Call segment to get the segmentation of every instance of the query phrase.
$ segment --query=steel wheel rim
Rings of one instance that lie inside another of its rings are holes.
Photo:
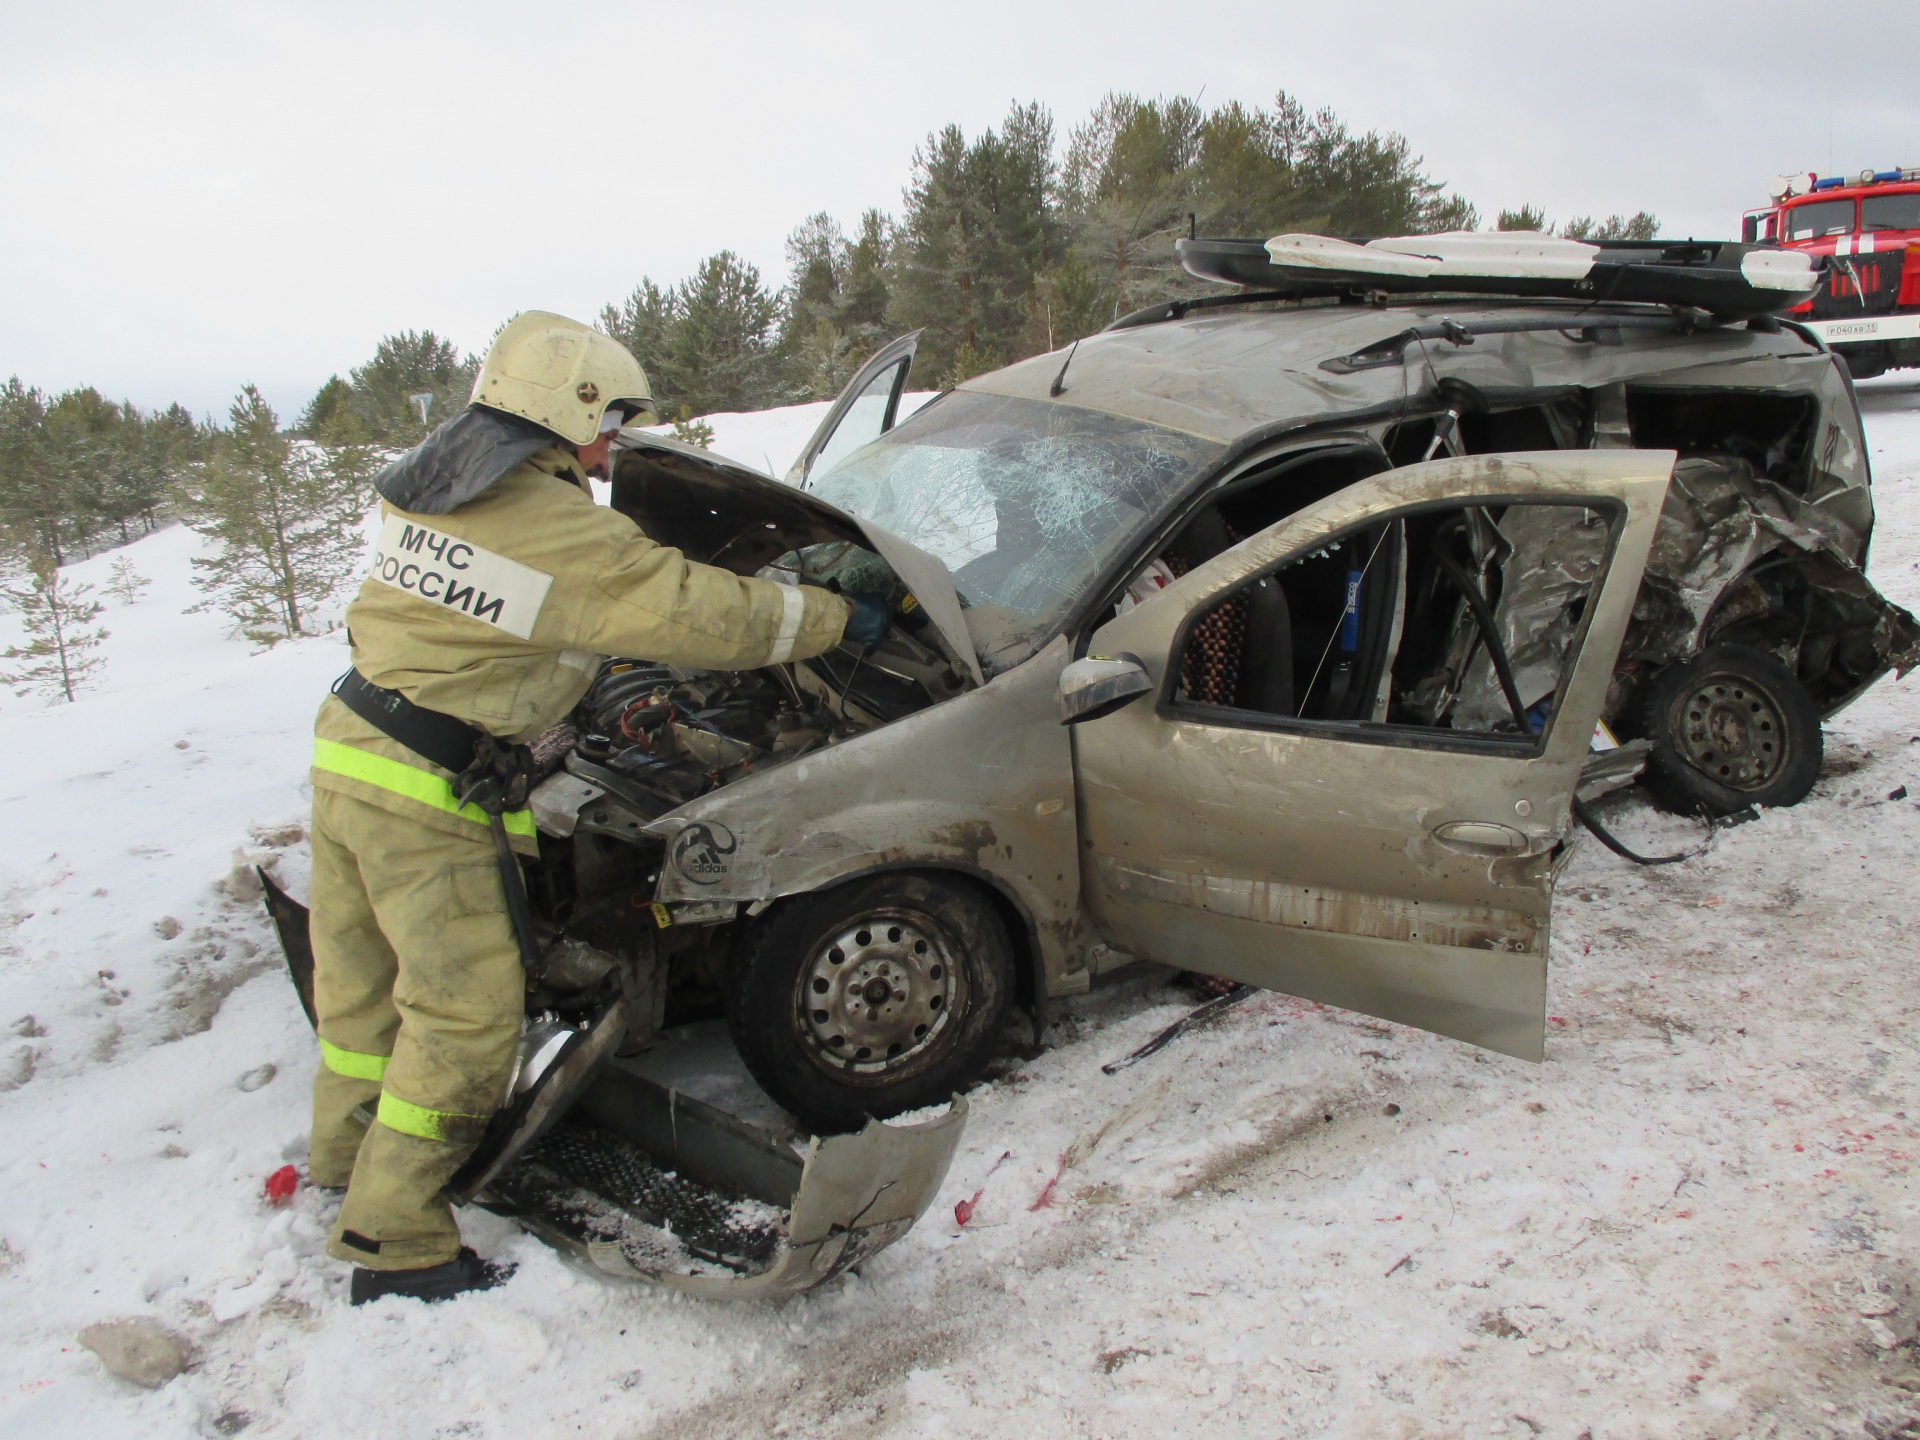
[[[943,924],[921,911],[887,908],[866,913],[838,927],[818,944],[801,968],[795,991],[796,1027],[812,1063],[840,1079],[868,1083],[889,1083],[926,1064],[945,1048],[967,999],[965,971],[956,946]]]
[[[1760,791],[1774,782],[1788,764],[1790,744],[1786,718],[1777,701],[1766,689],[1744,676],[1720,672],[1695,681],[1674,704],[1671,729],[1680,757],[1692,768],[1719,784],[1742,792]]]

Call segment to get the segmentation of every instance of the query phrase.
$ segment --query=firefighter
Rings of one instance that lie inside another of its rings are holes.
[[[464,1248],[444,1188],[507,1096],[522,1026],[529,927],[515,924],[517,855],[537,855],[533,821],[512,781],[520,742],[562,720],[585,692],[603,656],[624,655],[701,668],[748,668],[816,655],[842,642],[877,642],[890,620],[884,601],[737,576],[650,541],[627,517],[593,502],[587,480],[607,476],[611,441],[622,424],[658,422],[645,373],[623,346],[582,324],[544,312],[522,312],[501,331],[483,363],[470,406],[381,473],[382,525],[373,570],[346,613],[353,666],[318,713],[313,768],[311,919],[321,1063],[314,1090],[311,1180],[346,1191],[328,1252],[353,1264],[352,1304],[394,1293],[431,1300],[498,1284],[511,1271]]]

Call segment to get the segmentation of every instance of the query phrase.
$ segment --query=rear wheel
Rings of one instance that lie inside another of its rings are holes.
[[[1013,947],[992,901],[971,882],[888,873],[794,900],[768,913],[747,937],[733,977],[728,1013],[732,1038],[749,1069],[769,1094],[816,1132],[856,1129],[870,1116],[884,1117],[946,1100],[978,1078],[996,1048],[1013,989]]]
[[[1819,775],[1823,749],[1819,715],[1804,685],[1774,657],[1743,645],[1719,644],[1661,672],[1648,692],[1643,723],[1653,745],[1645,777],[1649,790],[1669,808],[1725,815],[1752,805],[1788,806],[1806,797]]]

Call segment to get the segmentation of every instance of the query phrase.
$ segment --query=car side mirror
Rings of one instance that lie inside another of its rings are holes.
[[[1155,687],[1138,656],[1123,653],[1114,657],[1087,657],[1069,663],[1061,672],[1058,689],[1061,724],[1072,724],[1103,717],[1118,710]]]

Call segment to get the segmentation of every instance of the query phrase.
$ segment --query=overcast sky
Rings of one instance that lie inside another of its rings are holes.
[[[1110,89],[1265,103],[1282,87],[1354,127],[1404,132],[1432,174],[1476,203],[1484,218],[1530,200],[1553,217],[1651,208],[1671,235],[1729,236],[1776,172],[1920,165],[1920,7],[1911,0],[1850,0],[1841,10],[1773,0],[1617,0],[1599,5],[1210,0],[913,4],[509,4],[486,0],[232,0],[228,3],[0,0],[0,371],[54,391],[86,382],[147,407],[178,399],[205,415],[251,380],[290,418],[327,376],[364,361],[384,332],[429,327],[472,349],[515,309],[547,308],[587,319],[646,275],[671,282],[713,250],[732,247],[780,281],[785,235],[815,209],[850,222],[868,205],[896,211],[916,143],[948,121],[974,132],[998,122],[1014,99],[1042,101],[1064,135]]]

